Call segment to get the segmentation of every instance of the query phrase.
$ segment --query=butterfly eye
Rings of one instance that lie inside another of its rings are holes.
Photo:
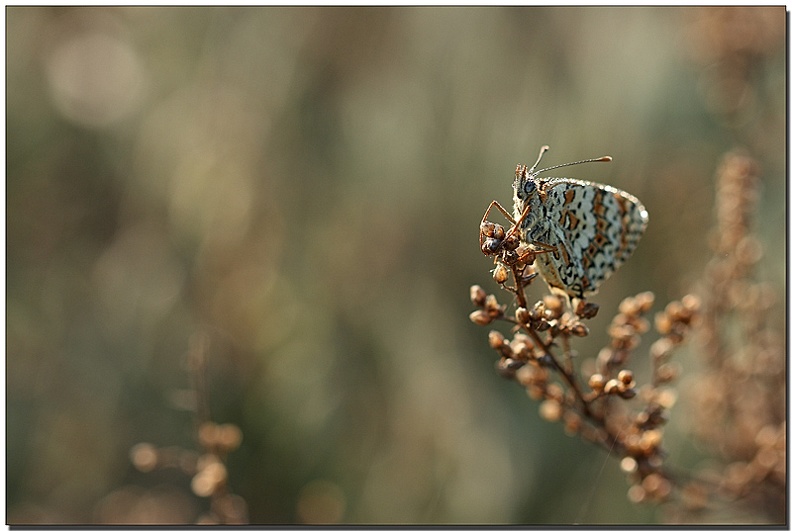
[[[533,179],[529,177],[523,176],[515,180],[513,186],[516,191],[523,196],[523,198],[528,196],[533,193],[536,189],[536,185]]]
[[[536,185],[530,170],[525,165],[518,165],[515,174],[515,179],[513,183],[513,187],[516,193],[524,198],[533,193],[536,189]]]

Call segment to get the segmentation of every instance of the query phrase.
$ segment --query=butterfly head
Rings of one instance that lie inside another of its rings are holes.
[[[537,188],[536,182],[534,179],[534,175],[528,167],[524,165],[518,165],[515,172],[515,179],[513,184],[515,201],[520,201],[525,202],[536,192]]]

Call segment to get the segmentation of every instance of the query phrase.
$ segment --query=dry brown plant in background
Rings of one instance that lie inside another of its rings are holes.
[[[716,225],[711,236],[712,257],[705,270],[699,290],[702,300],[701,323],[696,333],[695,350],[704,365],[690,387],[689,408],[693,416],[691,424],[693,435],[718,459],[720,466],[702,473],[707,481],[690,487],[686,510],[670,512],[669,519],[680,521],[695,517],[690,510],[704,507],[708,499],[722,512],[724,503],[728,505],[728,515],[741,521],[782,523],[786,516],[786,365],[784,334],[772,325],[778,304],[777,291],[769,283],[755,281],[755,268],[762,255],[762,245],[753,233],[753,219],[758,203],[760,169],[756,161],[744,153],[735,151],[726,154],[717,172]]]
[[[144,441],[131,448],[130,457],[135,467],[143,473],[165,468],[176,468],[191,478],[190,486],[194,495],[209,500],[209,509],[198,517],[196,524],[248,524],[248,510],[245,500],[231,491],[226,463],[227,455],[239,447],[243,436],[240,428],[234,424],[219,424],[211,421],[207,375],[207,358],[209,350],[209,339],[200,333],[191,338],[187,359],[187,367],[191,381],[191,393],[194,412],[196,438],[199,451],[175,447],[160,448]]]

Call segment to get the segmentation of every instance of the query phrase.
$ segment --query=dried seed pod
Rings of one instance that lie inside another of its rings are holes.
[[[637,294],[635,297],[640,309],[640,313],[645,313],[649,311],[652,307],[654,303],[655,299],[654,293],[648,291]]]
[[[617,376],[617,379],[626,386],[630,387],[634,386],[633,374],[632,371],[624,369],[620,371]]]
[[[496,369],[501,376],[508,379],[514,378],[515,375],[524,364],[525,362],[506,357],[501,357],[496,364]]]
[[[522,307],[518,307],[515,312],[515,316],[519,322],[523,324],[527,324],[530,320],[530,311]]]
[[[605,384],[605,379],[603,375],[598,373],[594,373],[596,374],[592,374],[588,381],[588,384],[591,389],[595,391],[600,391],[604,388]]]
[[[672,381],[676,379],[681,371],[679,365],[672,363],[665,363],[657,367],[655,371],[655,379],[658,384],[663,383],[667,383]]]
[[[589,333],[589,329],[584,324],[580,322],[576,322],[571,325],[569,329],[570,333],[578,337],[586,337]]]
[[[620,302],[618,309],[619,313],[624,315],[631,316],[637,316],[640,312],[640,305],[637,300],[633,297],[627,297]]]
[[[513,251],[520,245],[520,241],[517,235],[514,234],[503,240],[503,248],[508,251]]]
[[[647,496],[645,489],[639,485],[632,485],[628,490],[627,496],[630,501],[636,504],[641,503],[645,501]]]
[[[620,383],[618,380],[612,379],[606,382],[603,389],[604,394],[613,394],[618,392]]]
[[[634,388],[625,388],[620,390],[619,395],[620,396],[624,399],[630,399],[634,398],[637,394]]]
[[[552,315],[556,318],[560,317],[561,313],[562,313],[564,308],[564,304],[562,300],[558,297],[554,295],[548,295],[543,298],[543,302],[547,312]]]
[[[490,324],[494,320],[487,311],[481,310],[477,310],[472,312],[469,317],[472,322],[478,325],[483,326]]]
[[[547,399],[542,402],[539,407],[539,413],[541,417],[550,422],[555,422],[561,419],[563,413],[563,409],[561,405],[558,401],[551,399]]]
[[[493,238],[485,238],[481,246],[482,252],[487,255],[491,255],[496,253],[501,244],[501,240]]]
[[[533,345],[530,341],[526,340],[520,340],[515,336],[514,340],[511,343],[512,352],[514,357],[518,359],[529,359],[532,355],[533,349]]]
[[[588,302],[580,301],[577,306],[575,310],[575,314],[579,317],[585,319],[590,319],[596,316],[600,307],[597,304]]]
[[[655,329],[661,334],[665,336],[671,333],[671,329],[674,324],[671,320],[667,313],[662,312],[655,315]]]
[[[576,435],[579,431],[582,424],[582,420],[580,416],[576,413],[572,411],[566,411],[563,415],[565,433],[568,435]]]
[[[504,265],[499,262],[496,266],[493,272],[493,278],[496,283],[501,284],[505,283],[509,277],[509,271]]]
[[[503,334],[498,331],[491,330],[488,335],[489,346],[494,349],[500,349],[504,344],[504,338]]]
[[[532,323],[532,328],[537,331],[541,332],[546,330],[550,328],[550,324],[546,321],[545,320],[542,320]]]
[[[472,303],[477,306],[483,306],[487,295],[483,288],[479,285],[473,285],[470,289],[470,298]]]
[[[495,233],[495,223],[487,221],[483,221],[480,226],[480,233],[486,237],[493,237]]]
[[[486,296],[484,305],[486,310],[491,311],[498,312],[500,309],[497,299],[494,294],[490,294]]]
[[[681,302],[685,308],[694,313],[698,312],[701,307],[701,299],[697,296],[693,294],[688,294],[683,297]]]

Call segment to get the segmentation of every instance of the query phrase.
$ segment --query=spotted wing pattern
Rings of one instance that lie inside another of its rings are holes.
[[[639,200],[630,194],[607,185],[572,179],[554,178],[543,179],[524,174],[521,184],[515,183],[515,217],[519,216],[527,206],[530,210],[521,226],[521,238],[536,251],[550,251],[536,254],[536,267],[550,287],[563,292],[570,296],[582,298],[597,291],[600,285],[633,253],[648,223],[648,213]]]

